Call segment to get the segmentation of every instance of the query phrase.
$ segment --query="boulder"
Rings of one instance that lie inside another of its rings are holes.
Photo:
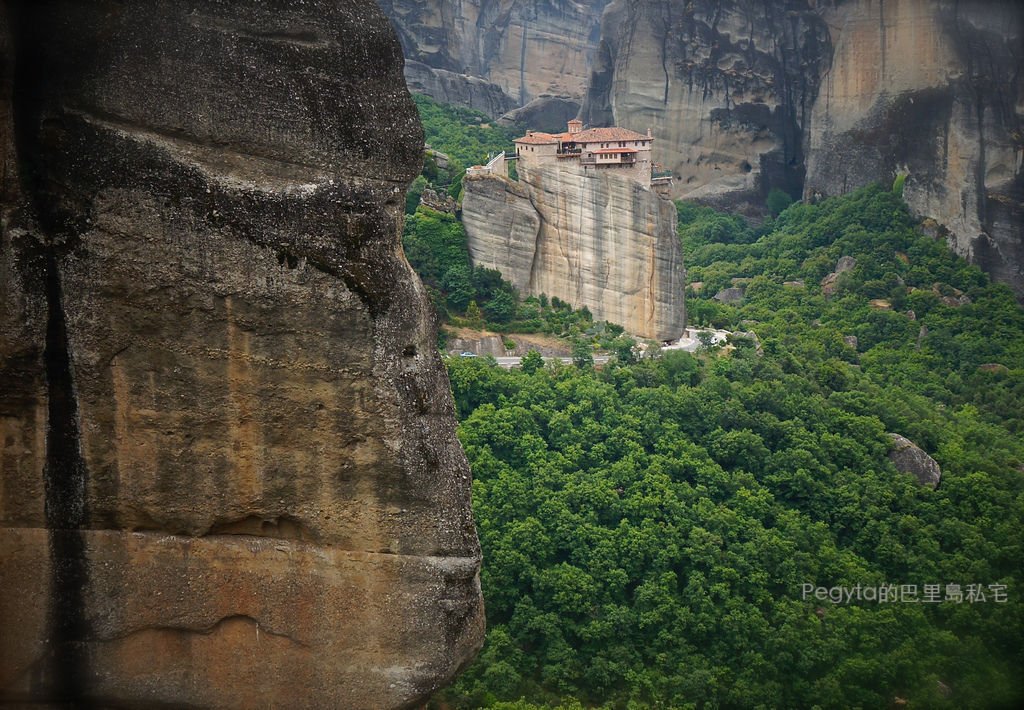
[[[898,471],[912,475],[920,485],[934,489],[938,486],[941,478],[941,471],[937,462],[910,440],[898,434],[888,433],[893,443],[888,456]]]
[[[851,270],[856,267],[857,262],[855,258],[851,256],[843,256],[838,259],[835,269],[835,273],[840,274]]]
[[[436,191],[430,187],[426,187],[421,194],[421,204],[436,211],[448,213],[455,213],[457,209],[457,202],[447,192],[441,191]]]
[[[741,303],[743,299],[744,293],[743,289],[738,287],[730,287],[717,292],[713,298],[725,304],[734,305]]]

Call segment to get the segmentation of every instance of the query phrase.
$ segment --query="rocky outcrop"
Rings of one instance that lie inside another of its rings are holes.
[[[1024,85],[1020,80],[1024,65],[1020,49],[1024,36],[1024,7],[1015,1],[898,0],[850,0],[824,11],[836,49],[812,114],[806,195],[838,194],[876,180],[889,185],[897,174],[907,175],[903,196],[913,211],[936,222],[952,248],[1016,290],[1024,299],[1024,174],[1020,157],[1024,151]]]
[[[732,287],[728,288],[722,289],[716,293],[713,299],[729,305],[737,305],[743,301],[744,295],[744,289],[736,287]]]
[[[525,105],[507,113],[501,117],[500,123],[504,125],[521,125],[530,130],[555,133],[561,133],[569,121],[575,118],[579,112],[580,106],[579,102],[567,97],[560,97],[548,96],[536,99]]]
[[[675,231],[676,213],[672,202],[633,180],[604,171],[584,173],[581,169],[568,166],[543,166],[520,172],[520,183],[494,176],[467,176],[464,182],[463,219],[473,263],[497,269],[523,293],[557,297],[578,307],[586,306],[596,318],[621,325],[632,334],[660,340],[678,339],[685,325],[685,275],[679,241]]]
[[[876,180],[891,185],[897,175],[905,175],[904,196],[909,206],[958,252],[1010,286],[1024,299],[1024,125],[1021,42],[1024,31],[1024,6],[1014,0],[843,0],[831,3],[730,0],[724,2],[663,0],[641,3],[617,0],[608,5],[602,22],[601,41],[581,118],[593,125],[622,125],[642,131],[651,125],[666,166],[675,173],[675,195],[732,210],[763,213],[765,196],[773,187],[807,198],[844,193]]]
[[[640,3],[616,0],[609,5],[602,20],[601,41],[581,118],[592,125],[622,125],[642,132],[652,127],[658,152],[666,168],[675,172],[674,195],[733,209],[759,210],[773,186],[798,197],[802,188],[805,133],[821,75],[831,53],[827,26],[808,4],[733,0],[722,2],[668,0]]]
[[[441,100],[451,97],[479,94],[481,88],[472,82],[484,80],[506,96],[512,104],[500,111],[488,111],[495,119],[515,106],[522,106],[541,96],[558,96],[578,100],[584,93],[597,40],[601,13],[608,0],[581,3],[574,0],[479,0],[453,3],[441,1],[380,0],[380,4],[397,29],[406,58],[419,64],[406,70],[411,85]],[[436,82],[425,78],[428,71],[437,74]],[[430,87],[445,87],[439,96]],[[455,89],[455,83],[466,84],[467,89]],[[469,104],[484,111],[480,103]]]
[[[409,91],[429,96],[443,103],[472,108],[493,117],[501,116],[518,106],[516,100],[507,94],[497,85],[474,76],[431,67],[418,61],[406,59],[404,74]]]
[[[411,707],[449,680],[482,643],[479,549],[471,517],[469,468],[455,438],[453,409],[423,289],[398,249],[405,189],[421,167],[423,136],[403,83],[398,43],[374,4],[363,0],[308,0],[301,4],[188,0],[114,5],[65,1],[1,5],[0,196],[0,704],[41,702],[70,707]]]
[[[468,352],[478,356],[491,356],[495,357],[514,356],[521,357],[534,350],[544,357],[571,357],[571,350],[564,341],[553,337],[534,334],[497,334],[480,332],[471,334],[465,333],[448,339],[446,346],[449,355],[459,355]]]
[[[839,257],[834,270],[822,278],[820,284],[824,295],[829,296],[833,295],[837,289],[840,275],[853,270],[856,266],[856,258],[847,255]]]
[[[923,486],[934,489],[938,486],[941,478],[941,471],[937,462],[910,440],[898,434],[890,433],[889,436],[892,441],[892,447],[888,455],[898,471],[912,475]]]

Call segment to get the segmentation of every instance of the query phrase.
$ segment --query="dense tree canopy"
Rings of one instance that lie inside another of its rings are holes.
[[[504,151],[514,153],[513,138],[523,134],[520,128],[496,125],[483,113],[467,108],[442,104],[424,95],[414,94],[413,98],[417,106],[424,129],[426,142],[433,148],[442,152],[459,163],[462,168],[485,162],[488,156]]]
[[[1010,293],[921,233],[893,191],[871,188],[814,205],[793,205],[758,232],[736,218],[682,204],[680,229],[691,275],[707,285],[689,304],[700,321],[755,334],[698,357],[672,350],[631,364],[631,350],[605,368],[550,365],[505,371],[480,358],[448,361],[463,442],[474,471],[474,506],[484,552],[482,579],[488,615],[488,641],[479,659],[438,702],[448,707],[893,707],[1016,707],[1024,700],[1024,628],[1020,595],[1024,564],[1020,531],[1024,528],[1024,407],[1024,316]],[[887,431],[905,435],[935,457],[943,471],[938,489],[924,488],[889,463]],[[837,603],[805,594],[806,586],[901,589],[918,601]],[[843,255],[857,259],[828,298],[819,283]],[[739,306],[722,305],[708,297],[736,277],[746,288]]]

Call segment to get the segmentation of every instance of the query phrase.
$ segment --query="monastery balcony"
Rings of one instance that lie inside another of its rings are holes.
[[[580,159],[581,164],[606,166],[617,165],[634,165],[636,162],[636,156],[635,152],[614,153],[608,152],[604,152],[585,156]]]

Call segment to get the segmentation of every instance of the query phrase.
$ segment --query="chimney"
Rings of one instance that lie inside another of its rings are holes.
[[[652,131],[651,127],[648,127],[647,132],[647,136],[650,138],[652,138]]]

